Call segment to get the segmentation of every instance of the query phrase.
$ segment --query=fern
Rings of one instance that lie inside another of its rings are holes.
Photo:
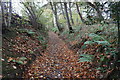
[[[80,57],[79,62],[91,62],[94,58],[94,56],[93,55],[85,54],[81,54]]]
[[[90,45],[95,43],[104,45],[108,45],[109,46],[111,44],[107,41],[87,41],[83,44],[86,45]]]
[[[26,33],[32,35],[36,33],[31,30],[25,29],[17,29],[18,32],[22,33]]]
[[[16,59],[11,60],[16,63],[24,65],[25,64],[24,61],[28,59],[25,57],[21,57],[17,59],[15,60]]]
[[[108,45],[109,47],[110,43],[107,41],[95,41],[96,43],[104,45]]]
[[[95,43],[92,41],[86,41],[84,44],[84,45],[89,44],[89,45]]]
[[[88,35],[90,36],[89,37],[93,38],[92,39],[91,41],[87,41],[83,44],[86,45],[86,44],[90,45],[94,43],[96,43],[104,45],[108,45],[109,47],[110,44],[107,40],[100,36],[96,34],[92,33]],[[102,40],[102,41],[101,42],[101,40]]]
[[[88,35],[90,36],[88,37],[91,37],[93,41],[97,41],[101,40],[106,41],[104,38],[96,34],[92,33]]]
[[[27,31],[28,34],[33,35],[36,33],[34,32],[30,30],[31,31]]]
[[[50,30],[54,32],[58,32],[58,28],[56,27],[52,27]]]

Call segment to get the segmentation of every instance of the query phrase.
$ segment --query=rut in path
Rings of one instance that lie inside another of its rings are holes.
[[[79,63],[78,60],[78,54],[76,54],[72,51],[69,49],[68,48],[64,41],[59,38],[55,33],[51,32],[49,32],[49,39],[48,46],[46,50],[43,54],[43,56],[38,56],[34,63],[31,65],[29,69],[24,75],[25,78],[47,78],[45,77],[50,78],[80,78],[80,76],[85,75],[84,73],[80,73],[84,71],[83,70],[87,73],[89,71],[87,71],[88,69],[85,70],[86,69],[79,69],[86,65],[82,64],[84,63]]]

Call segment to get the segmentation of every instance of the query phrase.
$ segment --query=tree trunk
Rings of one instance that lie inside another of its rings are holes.
[[[53,18],[54,16],[53,20],[54,18],[55,28],[56,26],[61,33],[62,29],[61,30],[58,20],[57,11],[56,4],[51,2],[50,3],[53,14]]]
[[[34,10],[36,9],[33,9],[34,3],[35,2],[30,2],[29,7],[31,8],[29,10],[31,11],[33,18],[33,22],[34,28],[35,26],[37,30],[38,29],[43,28],[39,26],[37,15],[36,15]]]
[[[116,10],[117,20],[118,32],[118,60],[120,60],[120,20],[119,22],[120,18],[120,14],[118,10],[120,9]]]
[[[67,4],[68,3],[64,2],[65,11],[67,22],[67,24],[69,29],[69,33],[73,33],[74,32],[71,26],[68,14],[67,8]]]
[[[83,18],[81,13],[80,12],[79,7],[76,1],[76,6],[78,14],[80,18],[83,23],[85,22]]]
[[[62,12],[64,19],[66,19],[64,10],[62,2],[60,2]]]
[[[58,28],[56,24],[56,21],[55,14],[53,14],[53,26]]]
[[[30,19],[33,26],[37,29],[39,29],[39,27],[40,27],[38,22],[37,17],[32,8],[32,4],[29,3],[31,2],[25,2],[28,4],[26,4],[22,2],[22,3],[28,11],[30,14]]]
[[[11,0],[9,2],[9,11],[8,16],[9,14],[8,19],[8,27],[12,26],[11,25],[11,21],[12,13],[12,4]]]
[[[70,19],[72,23],[73,25],[74,23],[72,16],[71,6],[71,2],[69,2],[69,7]]]
[[[5,16],[5,8],[6,4],[5,6],[4,2],[1,1],[1,5],[2,15],[2,23],[3,25],[1,26],[5,26],[2,28],[6,28],[7,26],[7,22]]]
[[[1,10],[1,12],[0,12],[0,37],[2,35],[2,23],[4,22],[2,20],[3,20],[3,17],[2,17],[2,7],[0,6],[0,10]],[[1,1],[0,1],[0,5],[2,5]],[[1,38],[0,39],[1,39]],[[1,40],[2,41],[2,40]]]
[[[2,15],[2,23],[4,23],[4,13],[3,4],[1,0],[0,2]]]

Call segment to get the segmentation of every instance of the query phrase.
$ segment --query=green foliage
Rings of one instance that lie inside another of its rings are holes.
[[[26,57],[21,57],[18,59],[23,61],[27,59]]]
[[[30,54],[34,54],[34,52],[32,51],[30,51]]]
[[[34,26],[33,24],[33,26],[38,28],[39,29],[38,27],[40,26],[42,29],[43,31],[45,27],[45,23],[49,21],[48,20],[43,14],[44,10],[43,10],[42,6],[39,5],[41,4],[34,1],[31,2],[22,2],[22,4],[23,4],[25,9],[23,10],[26,12],[23,12],[23,15],[28,17],[26,18],[30,18],[29,19],[32,23],[35,22],[36,24],[40,24],[38,26]],[[33,20],[35,21],[32,21]]]
[[[101,58],[97,61],[100,63],[100,67],[102,65],[108,65],[108,64],[110,60],[110,58],[108,58],[104,55],[101,54],[99,57]]]
[[[73,10],[73,14],[72,17],[73,15],[74,24],[82,24],[82,23],[81,19],[80,19],[78,14],[74,11]]]
[[[65,24],[66,22],[66,20],[62,18],[64,16],[59,15],[60,19],[59,20],[60,23]]]
[[[102,40],[106,41],[104,38],[96,34],[92,33],[88,35],[90,36],[88,37],[91,37],[93,41],[97,41]]]
[[[74,34],[69,34],[67,37],[69,39],[74,40],[76,39],[72,37],[74,37]]]
[[[39,41],[40,41],[44,44],[45,43],[45,39],[44,36],[41,35],[37,37]]]
[[[81,54],[80,57],[79,62],[91,62],[94,58],[94,56],[93,55],[85,54]]]
[[[101,64],[98,66],[105,65],[110,65],[108,64],[111,60],[111,57],[115,57],[113,58],[115,59],[117,55],[116,49],[114,48],[109,47],[112,45],[107,41],[107,40],[100,36],[96,34],[93,33],[89,34],[90,40],[85,42],[84,43],[81,48],[81,50],[85,49],[84,50],[88,48],[86,45],[92,45],[96,43],[99,45],[103,45],[101,47],[97,47],[99,48],[95,51],[98,52],[98,49],[102,50],[101,49],[105,52],[103,54],[102,52],[99,56],[99,59],[97,59],[97,63],[98,62]],[[90,56],[88,57],[87,55],[89,55],[88,53],[86,56],[85,54],[81,59],[80,57],[81,62],[84,61],[82,62],[87,61],[92,61],[90,60],[95,58]]]
[[[40,23],[44,25],[46,25],[46,22],[48,22],[48,20],[45,16],[41,14],[39,17],[39,23]]]
[[[74,28],[72,29],[76,29],[73,31],[78,32],[80,31],[82,27],[80,25],[71,26]]]
[[[107,46],[105,45],[110,46],[111,44],[109,42],[102,37],[96,34],[92,33],[88,35],[90,36],[88,37],[92,38],[91,41],[88,41],[84,42],[84,45],[91,45],[95,43],[100,44],[104,46]]]
[[[18,32],[22,33],[26,33],[30,35],[34,35],[36,33],[31,30],[25,29],[17,29]]]
[[[107,45],[110,46],[110,43],[107,41],[87,41],[83,44],[85,45],[87,45],[85,44],[90,45],[95,43],[103,45]]]
[[[64,35],[69,35],[69,31],[66,30],[61,33],[62,37]]]
[[[56,27],[52,27],[50,30],[54,32],[58,32],[58,28]]]
[[[49,27],[53,26],[53,20],[52,22],[53,18],[53,15],[51,10],[50,9],[42,8],[43,9],[43,13],[41,14],[39,18],[40,18],[39,21],[49,28]],[[49,14],[48,15],[48,13],[49,13]]]
[[[93,41],[87,41],[84,43],[84,45],[88,44],[86,45],[90,45],[94,43]]]
[[[21,57],[15,60],[14,58],[12,61],[13,62],[24,65],[25,64],[24,61],[28,59],[25,57]]]
[[[40,41],[44,41],[44,37],[42,36],[38,36],[38,40]]]
[[[104,28],[104,26],[98,26],[98,30],[102,31]],[[106,26],[105,25],[105,27],[106,27]]]
[[[41,42],[43,48],[46,48],[47,46],[47,41],[44,36],[40,35],[36,38]]]
[[[114,20],[116,21],[118,18],[119,14],[117,13],[120,13],[120,1],[116,2],[111,2],[109,6],[110,6],[111,15]],[[119,17],[119,19],[120,19],[120,18]]]
[[[116,61],[119,62],[120,62],[120,60]]]
[[[35,34],[35,32],[34,32],[31,30],[26,32],[31,35]]]
[[[99,44],[106,45],[110,46],[110,43],[107,41],[94,41]]]
[[[29,31],[26,29],[17,29],[18,32],[23,33]]]
[[[86,45],[82,45],[81,50],[86,49]]]

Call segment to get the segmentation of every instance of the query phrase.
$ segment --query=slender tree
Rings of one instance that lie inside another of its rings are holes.
[[[118,55],[117,59],[118,57],[117,61],[118,61],[116,65],[117,65],[118,69],[116,69],[116,73],[117,71],[120,72],[120,61],[119,63],[120,57],[120,3],[119,1],[116,7],[116,11],[117,19],[118,33],[118,53],[117,57]],[[120,73],[118,73],[118,76],[120,76]]]
[[[63,5],[61,1],[60,4],[62,12],[64,19],[66,19],[66,18]]]
[[[114,2],[110,3],[110,6],[111,14],[115,16],[112,18],[115,20],[118,28],[118,53],[116,57],[115,56],[115,60],[113,68],[114,68],[112,72],[106,77],[109,79],[110,79],[114,77],[116,77],[116,80],[118,78],[119,80],[120,72],[119,74],[120,70],[120,61],[119,63],[120,57],[120,1],[118,2]]]
[[[83,18],[81,13],[80,12],[79,7],[77,1],[76,4],[77,12],[80,18],[83,23],[85,22]]]
[[[0,1],[1,5],[2,17],[2,23],[4,27],[3,28],[3,29],[8,27],[8,22],[7,18],[8,18],[7,14],[9,13],[8,10],[9,7],[7,6],[7,2],[5,2],[1,1],[1,3]]]
[[[69,33],[73,33],[74,32],[70,23],[70,22],[67,9],[67,4],[68,3],[64,2],[64,7],[66,16],[68,28],[69,28]]]
[[[34,6],[35,8],[35,6],[34,2],[22,2],[22,3],[27,10],[27,13],[29,13],[29,18],[33,26],[37,29],[42,29],[42,27],[39,23],[39,21],[37,15],[35,14],[35,10],[36,8],[33,9]]]
[[[53,14],[54,22],[54,26],[57,27],[60,32],[63,30],[61,29],[58,21],[57,10],[56,5],[58,5],[54,2],[50,2],[51,7]]]
[[[119,1],[117,4],[116,2],[116,18],[118,29],[118,60],[120,60],[120,5],[119,7],[120,3]],[[119,64],[120,64],[120,63],[119,62]]]
[[[5,14],[4,16],[4,10],[2,1],[0,0],[1,9],[2,15],[2,23],[6,22],[5,21],[4,18]]]
[[[111,3],[111,7],[110,5],[111,9],[111,15],[115,16],[112,18],[117,22],[118,32],[118,58],[120,61],[120,2],[115,2]]]
[[[12,26],[11,25],[11,21],[12,13],[12,0],[9,0],[9,11],[8,16],[9,14],[8,19],[8,27]]]
[[[2,20],[4,19],[2,18],[2,9],[1,6],[0,6],[1,12],[0,12],[0,35],[2,34]],[[2,4],[0,0],[0,5]],[[1,38],[0,38],[1,39]],[[2,40],[1,40],[2,41]]]
[[[74,23],[72,15],[71,6],[72,8],[71,3],[70,1],[69,3],[69,10],[71,23],[74,24]]]

